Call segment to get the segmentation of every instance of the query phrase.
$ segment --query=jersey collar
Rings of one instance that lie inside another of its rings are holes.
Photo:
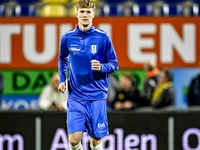
[[[81,34],[86,33],[90,33],[94,32],[95,28],[92,24],[91,28],[85,31],[79,29],[77,24],[76,31],[77,33]]]

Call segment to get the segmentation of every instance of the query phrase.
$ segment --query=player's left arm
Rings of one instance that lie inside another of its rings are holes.
[[[67,40],[64,34],[61,39],[60,50],[58,60],[58,70],[60,79],[59,82],[58,90],[64,93],[64,92],[66,88],[66,76],[67,68],[69,61],[69,50],[67,48]]]
[[[114,47],[109,36],[107,36],[107,40],[105,42],[105,54],[106,58],[105,63],[102,63],[100,64],[101,66],[100,72],[103,73],[110,73],[114,72],[118,70],[119,66],[117,59],[116,53],[115,52]]]

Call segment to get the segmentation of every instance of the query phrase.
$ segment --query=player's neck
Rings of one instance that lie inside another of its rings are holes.
[[[79,24],[79,29],[85,31],[90,29],[92,25],[91,23],[87,25],[85,25]]]

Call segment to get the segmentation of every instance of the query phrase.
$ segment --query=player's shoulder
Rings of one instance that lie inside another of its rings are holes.
[[[108,33],[101,29],[94,27],[94,30],[98,35],[107,37],[108,35]]]
[[[66,33],[61,37],[65,39],[66,38],[74,34],[76,30],[76,28],[72,29],[66,32]]]
[[[75,33],[75,32],[77,28],[73,28],[75,29],[72,29],[65,33],[65,34],[69,35]]]

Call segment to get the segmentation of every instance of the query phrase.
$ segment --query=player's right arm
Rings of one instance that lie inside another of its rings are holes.
[[[58,90],[63,93],[65,92],[66,86],[65,82],[61,82],[60,84],[59,82]]]
[[[63,35],[61,39],[60,50],[58,61],[58,70],[60,79],[59,84],[58,90],[62,92],[64,92],[66,88],[65,81],[66,83],[66,76],[67,68],[69,60],[68,54],[69,56],[69,51],[67,47],[67,40],[66,35]]]

